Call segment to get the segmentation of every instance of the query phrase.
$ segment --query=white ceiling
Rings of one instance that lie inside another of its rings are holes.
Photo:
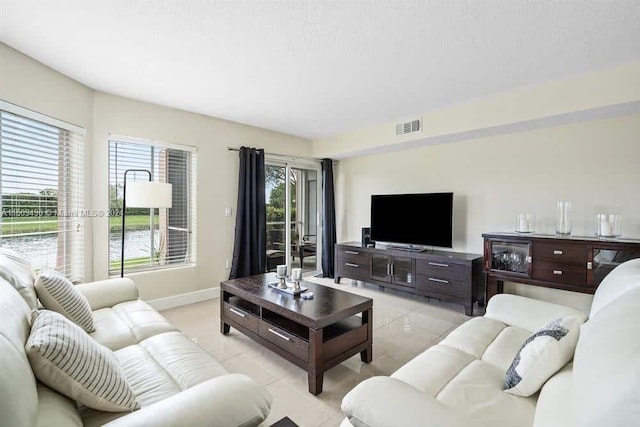
[[[0,41],[97,90],[314,139],[351,130],[371,124],[410,118],[420,113],[514,89],[640,60],[640,0],[441,0],[437,1],[253,0],[237,1],[201,0],[2,0],[0,4]]]

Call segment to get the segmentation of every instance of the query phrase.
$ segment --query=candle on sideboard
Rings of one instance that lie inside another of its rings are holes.
[[[599,215],[599,235],[602,236],[609,236],[612,234],[611,231],[611,225],[608,219],[607,215],[601,214],[603,215]]]

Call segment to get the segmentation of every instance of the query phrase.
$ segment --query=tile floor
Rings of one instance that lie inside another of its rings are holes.
[[[269,426],[286,415],[302,427],[334,427],[339,425],[344,417],[340,409],[340,403],[345,394],[361,381],[375,375],[389,375],[405,363],[442,339],[450,331],[466,320],[463,306],[381,289],[377,286],[344,278],[339,286],[329,279],[307,278],[314,282],[348,291],[372,298],[374,323],[373,336],[373,361],[369,364],[361,362],[359,354],[324,373],[323,392],[316,397],[308,393],[306,372],[231,328],[230,335],[224,336],[219,333],[219,300],[217,299],[166,310],[162,312],[164,316],[223,364],[228,371],[247,374],[265,386],[273,394],[274,401],[270,415],[264,425]]]

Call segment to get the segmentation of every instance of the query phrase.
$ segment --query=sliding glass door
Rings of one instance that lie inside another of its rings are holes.
[[[275,266],[281,264],[287,264],[289,268],[302,267],[304,275],[315,274],[321,270],[320,214],[321,173],[319,165],[311,162],[307,163],[270,161],[268,158],[266,166],[266,200],[267,222],[267,266],[269,271],[275,271]]]

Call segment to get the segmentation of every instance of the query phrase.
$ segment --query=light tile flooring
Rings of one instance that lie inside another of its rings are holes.
[[[373,299],[373,360],[371,364],[361,363],[359,354],[324,373],[323,392],[316,397],[308,393],[306,372],[251,340],[232,328],[230,334],[224,336],[220,333],[219,320],[219,300],[217,299],[162,311],[164,316],[223,364],[228,371],[247,374],[265,386],[273,394],[274,401],[270,415],[264,425],[269,426],[286,415],[301,427],[328,426],[338,426],[344,417],[340,409],[341,401],[345,394],[361,381],[375,375],[389,375],[405,363],[442,339],[450,331],[466,320],[463,306],[381,289],[377,286],[345,279],[338,286],[330,279],[308,278],[312,281],[369,297]]]

